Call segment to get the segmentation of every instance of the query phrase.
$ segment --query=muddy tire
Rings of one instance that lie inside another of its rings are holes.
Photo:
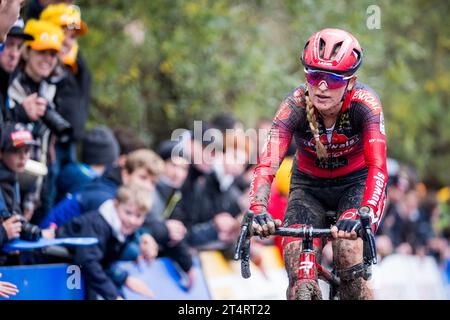
[[[297,300],[322,300],[322,296],[320,288],[317,282],[313,280],[311,281],[302,281],[299,286],[298,291],[297,289],[296,296]]]

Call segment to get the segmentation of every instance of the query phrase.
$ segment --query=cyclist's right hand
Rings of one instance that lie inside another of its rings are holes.
[[[253,221],[252,227],[253,233],[262,237],[269,237],[269,236],[274,234],[277,227],[280,227],[282,223],[281,220],[276,219],[274,220],[269,213],[265,212],[262,212],[262,213],[255,215]]]

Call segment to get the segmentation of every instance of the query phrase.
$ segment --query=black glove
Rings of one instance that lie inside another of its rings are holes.
[[[360,220],[352,220],[342,219],[344,220],[340,220],[336,223],[336,227],[337,227],[339,231],[349,232],[356,231],[357,234],[359,234],[361,229],[361,224]]]
[[[259,214],[254,217],[254,221],[260,225],[262,226],[270,221],[274,222],[274,221],[271,215],[267,213],[262,213],[260,214]]]
[[[274,233],[275,230],[269,230],[267,224],[269,222],[273,222],[275,226],[275,222],[271,215],[266,212],[264,212],[255,216],[253,222],[263,227],[262,235],[260,232],[255,232],[258,234],[262,236],[268,236]],[[263,230],[266,229],[267,229],[267,231]]]

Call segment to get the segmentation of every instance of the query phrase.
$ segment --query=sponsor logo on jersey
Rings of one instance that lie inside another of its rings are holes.
[[[327,150],[336,150],[350,148],[356,144],[360,141],[360,139],[358,135],[349,138],[344,134],[340,134],[336,132],[333,132],[332,137],[331,144],[328,144],[327,134],[321,134],[320,139],[325,146]],[[315,148],[315,139],[311,138],[307,143],[308,147]]]
[[[372,108],[372,110],[377,111],[381,110],[381,105],[379,101],[371,92],[364,90],[356,90],[351,100],[355,100],[363,103]]]
[[[373,176],[375,180],[375,188],[372,195],[370,201],[369,199],[368,203],[375,207],[377,207],[378,202],[382,199],[385,183],[386,178],[384,174],[378,171],[377,175]]]
[[[385,134],[385,125],[383,112],[381,112],[380,115],[380,131],[384,136]]]

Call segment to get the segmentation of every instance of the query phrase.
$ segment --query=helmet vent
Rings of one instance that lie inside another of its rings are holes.
[[[342,41],[335,44],[335,45],[332,52],[330,59],[334,59],[337,54],[343,43]]]
[[[321,37],[319,44],[319,56],[322,60],[323,58],[323,57],[325,46],[325,42]]]

